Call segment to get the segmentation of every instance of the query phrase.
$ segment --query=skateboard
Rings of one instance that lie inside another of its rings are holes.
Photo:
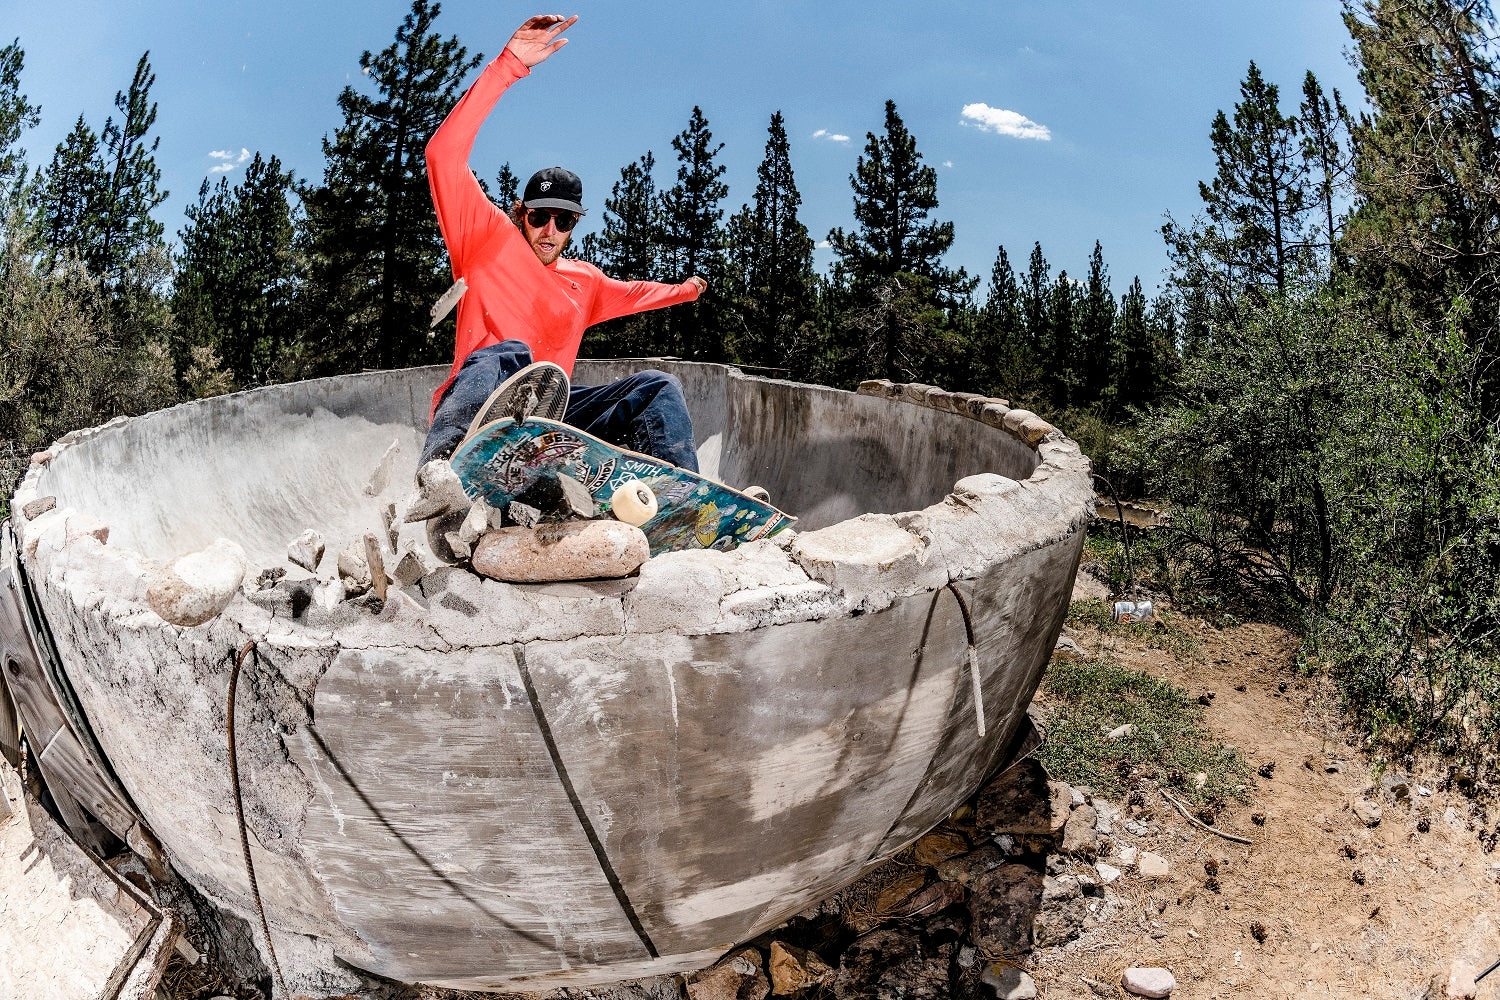
[[[742,543],[773,536],[794,523],[796,518],[716,481],[646,455],[614,446],[574,427],[549,419],[532,416],[520,424],[510,417],[490,422],[460,445],[450,461],[468,495],[501,509],[544,478],[567,476],[581,483],[592,497],[600,514],[612,514],[611,501],[618,489],[623,498],[635,480],[653,493],[657,511],[640,525],[649,540],[651,554],[698,548],[729,550]],[[623,516],[619,519],[639,523],[636,516]]]

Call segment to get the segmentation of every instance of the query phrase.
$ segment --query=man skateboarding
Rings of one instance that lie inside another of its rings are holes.
[[[562,34],[576,22],[576,16],[540,15],[525,20],[426,144],[426,162],[434,206],[455,274],[468,285],[458,305],[455,357],[449,376],[433,396],[430,427],[420,464],[450,455],[476,420],[508,416],[515,398],[528,391],[536,393],[535,415],[562,420],[613,443],[696,472],[698,467],[690,419],[678,379],[657,370],[642,371],[604,386],[570,386],[568,382],[585,328],[606,320],[697,299],[708,283],[696,275],[679,284],[615,280],[590,263],[561,257],[583,209],[581,180],[560,166],[537,171],[507,213],[489,200],[467,164],[478,130],[506,89],[567,44]]]

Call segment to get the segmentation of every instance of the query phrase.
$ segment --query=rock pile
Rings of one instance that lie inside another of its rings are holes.
[[[500,511],[481,500],[470,501],[448,463],[434,460],[418,471],[418,495],[406,504],[405,523],[426,522],[429,544],[436,558],[451,564],[468,564],[476,573],[502,582],[529,583],[624,577],[635,571],[649,556],[649,542],[637,526],[600,518],[593,500],[584,485],[565,476],[542,480]]]
[[[380,613],[391,600],[426,603],[422,582],[432,573],[429,556],[495,580],[516,584],[618,578],[633,574],[649,557],[649,542],[638,526],[600,517],[583,485],[563,478],[540,485],[501,511],[468,497],[448,463],[435,460],[418,471],[416,491],[398,503],[386,503],[379,513],[383,528],[346,541],[328,566],[325,537],[311,527],[287,543],[286,562],[313,577],[288,576],[286,566],[252,572],[236,543],[221,539],[201,551],[182,556],[157,570],[147,596],[151,607],[167,622],[189,627],[203,624],[221,612],[242,586],[251,602],[276,615],[300,620],[311,609],[328,615],[348,601]],[[402,542],[401,525],[425,523],[429,551]],[[388,477],[389,452],[371,482],[383,485]]]
[[[733,951],[710,969],[685,977],[688,1000],[763,1000],[767,997],[902,998],[921,1000],[956,998],[1016,1000],[1038,996],[1038,987],[1025,970],[1032,950],[1065,945],[1105,921],[1121,904],[1110,887],[1123,880],[1163,877],[1169,868],[1165,858],[1118,844],[1121,809],[1048,777],[1039,763],[1028,759],[990,782],[977,796],[907,850],[846,889],[767,934]],[[1120,977],[1125,996],[1167,997],[1177,985],[1169,969],[1130,967]],[[669,980],[650,980],[589,991],[596,1000],[632,1000],[676,994]],[[1113,985],[1099,984],[1110,995],[1121,995]]]

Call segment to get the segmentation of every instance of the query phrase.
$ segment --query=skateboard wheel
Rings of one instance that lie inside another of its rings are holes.
[[[610,509],[617,520],[639,527],[652,519],[658,513],[658,502],[652,490],[639,480],[632,479],[621,484],[612,494],[610,500]]]

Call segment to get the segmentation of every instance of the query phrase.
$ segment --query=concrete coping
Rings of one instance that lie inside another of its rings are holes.
[[[862,383],[857,394],[938,410],[940,420],[973,420],[1034,450],[1038,462],[1028,478],[1018,481],[990,471],[961,477],[946,496],[925,508],[895,513],[864,513],[815,530],[786,533],[730,552],[700,551],[672,553],[650,559],[633,579],[544,585],[508,585],[445,566],[409,586],[393,584],[385,602],[339,601],[328,594],[338,578],[331,558],[314,575],[321,597],[295,617],[265,600],[255,600],[258,574],[277,565],[289,569],[289,581],[310,575],[285,560],[250,557],[242,589],[221,612],[251,637],[280,642],[442,648],[633,633],[713,634],[878,610],[903,597],[971,578],[1017,554],[1042,547],[1076,532],[1094,515],[1091,467],[1074,442],[1037,415],[999,399],[923,385],[875,381]],[[66,594],[72,603],[142,627],[158,619],[145,600],[151,577],[180,552],[142,552],[109,539],[109,526],[130,508],[73,503],[68,478],[52,472],[62,460],[125,432],[144,417],[121,417],[94,428],[72,432],[36,458],[11,502],[19,545],[33,577]],[[404,477],[396,476],[367,498],[372,512],[401,498]],[[393,567],[403,552],[425,547],[419,524],[402,536],[388,562]],[[238,406],[274,405],[279,386],[218,399],[244,398]],[[728,377],[741,385],[762,381],[727,368]],[[202,400],[173,409],[201,407],[212,414],[217,400]],[[234,542],[233,520],[225,517],[220,533]],[[337,552],[350,540],[329,537],[328,548]],[[282,548],[299,534],[288,525]],[[390,452],[369,459],[389,465]],[[90,464],[72,462],[75,476]],[[56,504],[35,503],[56,496]]]

